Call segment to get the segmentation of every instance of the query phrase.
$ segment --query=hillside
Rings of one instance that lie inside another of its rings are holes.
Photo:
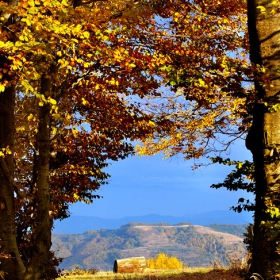
[[[69,269],[77,266],[88,269],[91,268],[96,268],[100,270],[112,270],[113,264],[115,259],[125,258],[135,256],[144,256],[148,258],[152,257],[161,251],[177,257],[192,267],[197,266],[210,266],[212,261],[217,261],[226,262],[227,255],[234,254],[240,257],[244,255],[245,251],[241,232],[245,232],[245,227],[241,226],[227,225],[212,225],[208,227],[188,224],[181,224],[173,226],[164,223],[149,225],[151,224],[131,223],[114,230],[96,230],[88,231],[83,234],[53,234],[53,250],[58,251],[57,255],[65,258],[60,268]],[[223,232],[216,230],[217,228],[221,228]],[[227,232],[235,232],[236,235]]]
[[[118,219],[108,219],[90,216],[77,216],[73,215],[68,218],[61,221],[55,221],[55,226],[53,232],[56,233],[81,234],[89,230],[110,229],[117,229],[126,224],[133,222],[148,223],[150,224],[166,222],[171,225],[175,225],[181,222],[189,222],[193,224],[207,226],[214,223],[225,224],[229,222],[234,225],[246,224],[252,222],[252,218],[250,214],[244,212],[240,213],[236,213],[233,211],[213,211],[209,212],[205,212],[198,214],[190,214],[179,217],[169,216],[164,216],[160,215],[152,214],[141,216],[137,216],[125,217]]]

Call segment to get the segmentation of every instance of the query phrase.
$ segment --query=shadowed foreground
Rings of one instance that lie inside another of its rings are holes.
[[[213,270],[206,273],[183,273],[178,275],[163,277],[164,278],[159,278],[155,276],[148,278],[143,278],[146,279],[166,279],[170,280],[174,279],[179,280],[197,280],[201,279],[206,280],[244,280],[245,278],[246,277],[241,277],[240,274],[235,271],[229,270]]]
[[[112,280],[122,279],[145,280],[202,280],[244,280],[246,275],[241,276],[240,270],[233,269],[229,270],[223,269],[218,269],[216,270],[211,270],[199,272],[192,272],[174,273],[174,274],[170,272],[165,274],[156,274],[151,273],[142,275],[130,274],[120,274],[104,273],[100,274],[98,273],[94,275],[78,275],[68,276],[64,278],[59,279],[76,280],[91,280],[95,279],[97,280],[101,279]]]

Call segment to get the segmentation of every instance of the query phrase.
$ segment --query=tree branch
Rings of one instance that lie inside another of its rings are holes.
[[[21,190],[20,192],[20,187],[15,183],[13,177],[9,171],[9,170],[5,161],[3,157],[0,157],[0,165],[5,175],[8,180],[9,184],[16,193],[21,199],[25,197],[24,193]]]

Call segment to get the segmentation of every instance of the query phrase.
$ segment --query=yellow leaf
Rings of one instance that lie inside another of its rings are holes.
[[[85,105],[87,104],[87,100],[84,99],[86,98],[82,98],[82,104]]]
[[[265,13],[266,12],[266,8],[263,6],[257,6],[257,7],[260,11],[261,13]]]
[[[12,152],[9,147],[8,145],[5,150],[6,152],[6,154],[12,154]]]
[[[52,129],[52,133],[55,134],[56,134],[57,130],[57,128],[53,126],[51,127]]]
[[[16,128],[16,131],[22,132],[20,131],[25,131],[25,127],[23,126]]]
[[[75,29],[78,31],[80,31],[82,29],[82,25],[80,24],[78,24]]]
[[[33,114],[31,114],[27,117],[28,121],[29,121],[33,119]]]
[[[90,33],[88,31],[84,31],[86,32],[83,32],[83,36],[87,39],[90,37]]]
[[[265,73],[266,71],[266,69],[263,65],[261,68],[261,72]]]
[[[87,68],[91,66],[91,63],[85,62],[84,65],[85,68]]]
[[[61,4],[62,2],[62,5],[67,6],[69,6],[69,3],[68,5],[67,0],[62,0]]]
[[[34,7],[35,5],[35,4],[33,0],[29,0],[28,2],[29,6]]]
[[[0,92],[4,92],[5,88],[6,87],[2,84],[0,84]]]
[[[78,135],[76,134],[78,134],[78,130],[76,129],[72,129],[72,131],[73,135],[76,139]]]
[[[55,99],[49,98],[48,102],[53,105],[56,105],[57,103],[57,101]]]
[[[44,102],[42,101],[40,101],[39,104],[39,106],[44,106]]]
[[[205,82],[201,79],[199,79],[199,86],[203,87],[207,87],[206,86]]]
[[[20,37],[19,35],[19,39],[22,41],[28,41],[28,38],[25,36],[21,35]]]
[[[26,22],[26,23],[28,26],[32,24],[31,23],[29,19],[27,18],[22,18],[21,20],[22,22]]]

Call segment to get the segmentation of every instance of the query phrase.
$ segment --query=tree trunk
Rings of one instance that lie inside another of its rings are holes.
[[[113,271],[116,273],[142,273],[147,267],[147,263],[145,257],[130,257],[132,258],[121,259],[115,260],[114,263]]]
[[[13,153],[0,157],[0,180],[1,184],[0,189],[0,271],[5,271],[5,279],[18,280],[22,278],[25,271],[25,267],[21,259],[16,237],[15,212],[15,203],[14,199],[16,190],[14,187],[14,144],[15,122],[15,114],[14,110],[15,104],[15,85],[11,85],[6,88],[4,92],[0,92],[0,150],[2,153],[4,149],[8,148]],[[16,6],[19,0],[8,0],[7,2],[9,6]],[[1,79],[10,81],[12,78],[8,74],[4,74]],[[8,26],[10,19],[8,19],[4,26]],[[13,34],[10,39],[12,41]]]
[[[255,81],[255,86],[257,93],[257,100],[253,112],[253,124],[247,138],[247,146],[252,152],[255,166],[256,192],[256,206],[254,226],[253,253],[252,254],[253,260],[251,269],[252,273],[258,273],[264,280],[275,279],[280,271],[280,257],[279,253],[280,239],[280,214],[279,214],[280,200],[280,106],[277,105],[280,103],[280,54],[280,14],[272,0],[248,0],[248,23],[250,43],[250,55],[252,63],[256,65],[264,66],[266,70],[265,75],[270,82],[266,85],[261,81]],[[261,12],[261,8],[265,7],[265,12]]]
[[[14,141],[14,114],[15,92],[15,88],[12,86],[5,89],[5,91],[0,93],[0,151],[8,147],[12,153],[5,156],[0,156],[0,180],[1,184],[0,189],[0,244],[1,247],[0,252],[0,262],[1,260],[0,269],[6,273],[5,279],[14,279],[12,280],[22,279],[25,268],[19,254],[18,245],[16,239],[15,212],[13,178],[14,163],[13,159]]]
[[[28,267],[27,272],[24,278],[26,280],[34,280],[49,279],[47,273],[47,268],[49,261],[49,251],[51,247],[51,238],[52,220],[49,215],[50,205],[50,192],[49,171],[50,149],[50,131],[51,127],[50,122],[51,106],[47,102],[44,105],[39,107],[39,123],[38,128],[37,143],[39,151],[38,160],[38,166],[37,170],[38,172],[36,186],[37,190],[35,198],[36,204],[34,215],[35,221],[33,236],[33,250],[30,263]],[[41,83],[41,92],[46,98],[51,95],[52,82],[50,77],[43,76]]]

